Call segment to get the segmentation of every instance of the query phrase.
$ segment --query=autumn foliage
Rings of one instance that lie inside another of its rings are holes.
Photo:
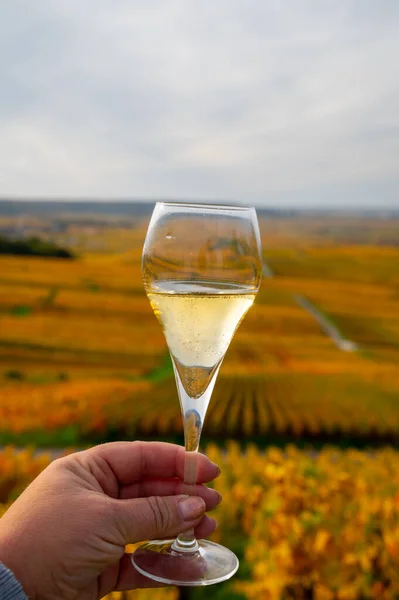
[[[222,475],[215,483],[225,500],[216,513],[221,525],[213,536],[239,554],[242,566],[236,578],[227,584],[226,597],[269,600],[394,600],[399,597],[399,454],[397,448],[399,429],[399,220],[312,216],[305,217],[261,219],[261,227],[265,262],[263,283],[254,304],[236,334],[223,363],[205,421],[202,439],[217,441],[205,447],[207,454],[222,466]],[[32,446],[19,452],[9,447],[0,451],[0,502],[3,510],[46,465],[58,448],[82,446],[113,439],[177,439],[183,430],[173,373],[161,329],[145,296],[141,276],[141,252],[147,221],[138,220],[134,226],[105,226],[100,235],[76,223],[54,236],[54,243],[76,249],[77,259],[0,256],[0,445]],[[118,600],[176,600],[178,591],[162,589],[112,595]],[[348,345],[339,345],[305,306],[313,306]],[[48,446],[53,453],[36,455],[33,446]],[[314,444],[302,451],[291,444]]]
[[[225,499],[215,515],[220,525],[212,538],[229,546],[241,555],[242,565],[238,577],[230,582],[229,589],[251,600],[262,598],[271,600],[312,598],[316,600],[363,600],[380,599],[393,600],[399,596],[399,489],[398,452],[388,448],[367,453],[353,450],[341,451],[328,447],[320,452],[301,451],[291,445],[281,449],[270,447],[265,453],[250,445],[244,454],[236,442],[229,442],[226,451],[214,445],[205,448],[206,454],[221,466],[222,474],[214,483]],[[30,449],[19,453],[10,447],[0,452],[0,500],[4,509],[49,462],[50,455],[35,456]],[[162,600],[175,600],[178,592],[171,590],[142,591],[137,594],[114,594],[114,598],[125,600],[132,598]]]

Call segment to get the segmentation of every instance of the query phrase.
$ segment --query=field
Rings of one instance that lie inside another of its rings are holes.
[[[309,220],[304,225],[295,219],[261,220],[266,273],[255,304],[238,331],[224,360],[207,419],[204,435],[262,441],[285,439],[395,441],[399,431],[398,385],[399,380],[399,248],[389,244],[399,227],[398,222],[374,220],[374,236],[380,244],[348,245],[345,227],[345,246],[338,236],[343,226]],[[182,429],[172,370],[163,336],[143,290],[141,278],[141,252],[147,221],[143,218],[126,230],[110,227],[96,235],[97,252],[84,252],[81,248],[94,245],[85,225],[79,237],[74,226],[72,240],[79,240],[80,255],[77,260],[0,256],[0,442],[36,442],[40,445],[85,441],[98,441],[112,434],[116,439],[137,436],[176,436]],[[354,351],[345,351],[298,299],[305,299],[339,334],[341,339],[354,345]],[[61,244],[71,233],[54,236]],[[366,229],[369,221],[357,225],[356,231]]]
[[[190,597],[199,599],[207,597],[255,600],[260,597],[272,600],[310,598],[317,600],[395,599],[399,597],[399,472],[397,468],[399,453],[391,449],[379,450],[370,454],[353,450],[342,451],[329,447],[315,455],[288,445],[283,451],[270,447],[265,454],[251,444],[244,455],[236,442],[229,442],[223,452],[214,444],[205,448],[206,453],[222,467],[222,476],[215,481],[215,487],[223,494],[224,502],[215,515],[220,524],[212,539],[226,545],[236,552],[240,559],[240,570],[234,579],[205,592],[200,589],[191,591]],[[19,454],[8,448],[0,454],[0,509],[5,507],[50,460],[50,456],[34,457],[29,449]],[[144,591],[138,593],[114,594],[115,598],[147,600],[176,600],[177,590]]]
[[[221,524],[214,537],[238,552],[243,564],[236,580],[212,589],[214,598],[350,600],[399,598],[399,502],[398,455],[399,422],[399,219],[353,215],[265,215],[260,219],[265,263],[263,284],[254,305],[237,332],[223,364],[204,425],[203,444],[208,454],[223,465],[223,476],[216,482],[225,499],[218,516]],[[144,293],[141,278],[141,250],[149,216],[141,214],[122,225],[123,220],[82,218],[53,217],[46,223],[35,217],[24,217],[27,228],[77,253],[76,260],[0,255],[0,446],[66,448],[120,439],[155,438],[182,442],[182,424],[173,373],[163,336]],[[20,453],[10,447],[0,453],[0,502],[7,505],[47,463],[51,456],[35,456],[32,449]],[[176,590],[151,591],[151,598],[172,600],[178,596]],[[14,227],[16,216],[2,216],[0,227]],[[127,597],[147,599],[150,591]],[[192,591],[190,599],[202,598],[201,591]]]

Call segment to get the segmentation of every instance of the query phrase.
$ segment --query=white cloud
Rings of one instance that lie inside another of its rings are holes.
[[[235,198],[256,202],[307,202],[399,203],[399,83],[395,64],[399,49],[399,6],[395,0],[376,4],[370,0],[334,1],[278,0],[203,0],[129,0],[109,1],[43,0],[39,3],[15,0],[2,15],[0,46],[2,88],[0,110],[0,195],[48,195],[116,197],[129,196]]]

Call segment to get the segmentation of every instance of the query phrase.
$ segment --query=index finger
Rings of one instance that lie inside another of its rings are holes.
[[[149,442],[135,441],[133,442],[113,442],[94,447],[88,451],[105,460],[120,484],[125,485],[150,477],[159,478],[184,478],[184,467],[185,449],[180,446],[163,442]],[[198,453],[197,460],[197,483],[207,483],[219,475],[220,471],[217,465],[210,461],[205,455]]]

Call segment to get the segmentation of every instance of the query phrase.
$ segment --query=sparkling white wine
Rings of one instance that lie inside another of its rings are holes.
[[[232,338],[239,324],[253,303],[256,293],[253,288],[233,284],[208,282],[198,283],[180,281],[157,282],[147,293],[154,311],[163,328],[166,340],[182,384],[187,394],[192,398],[199,398],[206,390],[215,371],[223,359]]]

